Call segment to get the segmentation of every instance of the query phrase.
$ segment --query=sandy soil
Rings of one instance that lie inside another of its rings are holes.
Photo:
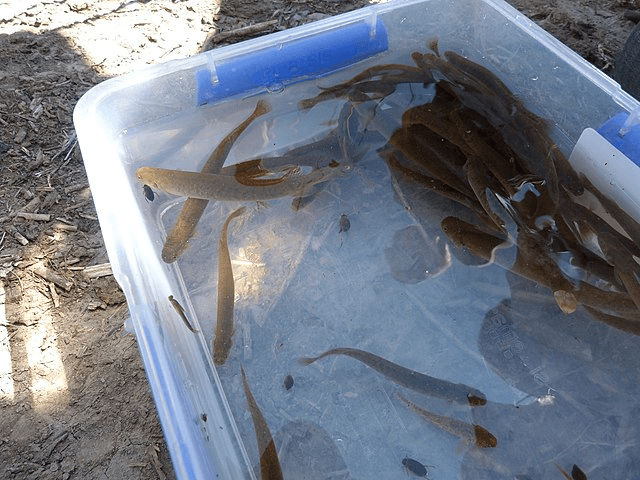
[[[82,94],[104,79],[136,70],[144,65],[195,54],[200,50],[247,39],[237,29],[259,23],[258,36],[360,7],[369,2],[329,0],[298,1],[178,0],[116,1],[0,0],[0,168],[3,176],[0,191],[0,359],[0,478],[164,479],[175,478],[135,340],[123,327],[128,312],[124,297],[111,273],[72,122],[73,108]],[[617,0],[510,0],[511,4],[603,71],[611,75],[616,56],[634,24],[625,15],[639,10],[640,2]]]

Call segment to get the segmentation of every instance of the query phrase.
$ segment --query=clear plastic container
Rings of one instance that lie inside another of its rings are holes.
[[[452,50],[492,70],[533,112],[554,122],[553,137],[567,157],[585,128],[596,128],[619,112],[631,112],[638,104],[612,81],[501,0],[423,0],[383,4],[109,80],[91,89],[77,104],[74,120],[113,272],[126,295],[134,329],[177,476],[182,479],[259,478],[258,449],[240,373],[241,366],[275,440],[286,478],[402,478],[405,456],[430,466],[431,478],[552,478],[575,463],[595,478],[630,478],[640,475],[640,461],[634,453],[640,434],[635,415],[640,406],[640,339],[597,322],[580,310],[568,316],[560,311],[548,290],[514,277],[496,265],[469,267],[451,256],[440,228],[438,207],[424,204],[410,212],[399,202],[387,168],[376,152],[394,129],[410,95],[393,95],[380,105],[383,120],[370,129],[354,115],[346,120],[349,147],[328,137],[344,111],[344,100],[329,101],[309,110],[299,110],[298,102],[373,65],[411,62],[411,52],[427,50],[427,41],[437,37],[440,51]],[[259,99],[268,100],[272,110],[252,123],[234,145],[226,166],[254,158],[276,156],[327,138],[324,159],[357,158],[350,171],[322,185],[310,204],[295,212],[288,197],[262,202],[210,201],[187,251],[170,265],[161,260],[163,243],[186,199],[155,191],[151,202],[134,174],[141,165],[199,171],[218,143],[251,113]],[[411,392],[354,359],[336,354],[304,367],[297,361],[336,347],[351,347],[369,351],[410,369],[482,390],[489,402],[475,408]],[[230,357],[222,367],[214,367],[210,348],[216,328],[218,245],[223,222],[240,205],[246,211],[229,225],[228,242],[235,283],[235,331]],[[499,440],[496,448],[459,447],[460,439],[426,422],[400,400],[398,393],[436,413],[488,428]],[[281,69],[219,95],[222,66],[268,63],[279,54]],[[341,43],[326,40],[347,30],[355,42],[373,42],[362,52],[356,48],[344,60],[323,62]],[[167,298],[177,298],[197,333],[190,332]],[[299,72],[305,50],[313,57]],[[282,385],[289,374],[294,384],[288,389]]]

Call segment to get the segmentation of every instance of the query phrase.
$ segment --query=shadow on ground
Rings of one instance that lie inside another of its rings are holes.
[[[13,479],[72,478],[94,479],[113,478],[144,479],[174,477],[134,336],[124,331],[123,324],[128,312],[123,294],[111,275],[91,278],[84,268],[108,262],[85,173],[73,130],[72,115],[75,104],[83,93],[102,80],[61,34],[20,32],[0,36],[0,169],[2,177],[0,224],[0,404],[2,408],[0,450],[0,477]]]

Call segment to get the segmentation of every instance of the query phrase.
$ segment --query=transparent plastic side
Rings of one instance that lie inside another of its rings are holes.
[[[492,70],[530,109],[553,124],[553,135],[567,155],[586,126],[596,127],[626,104],[627,98],[570,53],[496,1],[434,1],[394,3],[208,54],[226,56],[305,35],[375,12],[389,30],[389,52],[332,75],[267,94],[197,108],[193,102],[191,75],[201,59],[149,71],[132,82],[126,78],[80,112],[101,118],[91,129],[77,128],[109,254],[130,302],[143,357],[178,475],[190,479],[228,472],[228,478],[255,477],[260,457],[239,369],[245,368],[249,385],[274,436],[287,478],[394,478],[402,474],[403,458],[410,457],[435,467],[441,478],[511,478],[515,475],[549,477],[558,473],[553,462],[572,462],[619,477],[638,468],[628,451],[637,443],[637,432],[619,426],[632,424],[637,395],[637,340],[580,312],[568,316],[561,312],[547,289],[508,273],[496,262],[469,266],[455,256],[440,227],[446,208],[432,196],[421,197],[394,179],[378,153],[401,123],[401,112],[434,96],[430,90],[413,84],[379,103],[375,113],[366,105],[346,110],[343,98],[302,111],[297,104],[373,65],[391,63],[412,64],[411,52],[427,52],[427,41],[437,38],[440,52],[452,50]],[[234,145],[226,166],[258,158],[283,158],[309,172],[309,157],[291,155],[305,145],[318,145],[311,160],[352,162],[348,171],[319,186],[303,209],[292,209],[292,196],[263,201],[211,201],[185,254],[173,265],[159,260],[163,244],[185,200],[156,190],[150,202],[134,175],[138,167],[151,166],[198,171],[221,139],[250,114],[259,98],[269,101],[273,110],[253,123]],[[332,347],[353,347],[377,354],[408,368],[483,390],[489,402],[473,409],[450,400],[411,393],[349,356],[332,355],[304,367],[297,359],[317,355]],[[218,248],[224,220],[242,205],[246,211],[229,225],[228,244],[235,282],[235,332],[229,361],[215,368],[209,352],[215,334],[218,279]],[[398,399],[400,393],[450,418],[482,425],[499,437],[498,448],[482,450],[460,446],[460,439],[424,421]],[[198,333],[191,333],[166,298],[170,294],[179,300]],[[114,158],[118,161],[117,176],[105,174]],[[113,181],[125,192],[114,203]],[[91,135],[102,138],[92,146]]]

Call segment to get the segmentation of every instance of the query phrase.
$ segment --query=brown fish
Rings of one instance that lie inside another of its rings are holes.
[[[640,321],[621,317],[613,315],[603,312],[596,308],[585,305],[585,309],[589,312],[592,317],[610,326],[622,331],[636,335],[640,335]]]
[[[640,285],[638,281],[638,274],[640,267],[633,257],[630,251],[625,248],[623,244],[619,241],[617,236],[607,232],[600,232],[598,235],[598,243],[608,262],[613,265],[615,274],[624,286],[632,300],[640,310]]]
[[[304,365],[308,365],[316,361],[331,355],[344,355],[349,356],[361,362],[402,386],[423,394],[473,406],[478,406],[486,404],[486,396],[479,390],[461,383],[455,384],[451,382],[420,373],[393,363],[381,357],[365,351],[353,348],[333,348],[316,357],[308,358],[300,358],[299,362]]]
[[[460,219],[451,216],[443,219],[441,223],[441,227],[443,231],[456,247],[461,248],[465,248],[478,257],[488,262],[493,261],[494,253],[495,249],[505,244],[506,240],[504,239],[483,231],[476,226]]]
[[[136,176],[142,181],[159,190],[175,195],[188,197],[192,199],[234,201],[256,201],[272,199],[290,196],[304,196],[310,192],[315,185],[337,177],[344,173],[344,169],[337,167],[329,166],[313,170],[305,175],[287,175],[276,181],[260,182],[239,182],[235,177],[219,174],[213,174],[166,169],[151,167],[140,167],[136,172]]]
[[[185,202],[175,224],[169,233],[165,241],[161,256],[165,263],[174,263],[188,247],[188,243],[195,232],[196,227],[208,204],[208,200],[202,199],[188,198]],[[259,100],[252,114],[225,137],[208,158],[201,171],[205,173],[217,173],[221,170],[228,155],[233,145],[237,139],[255,119],[269,112],[271,107],[265,100]]]
[[[388,86],[403,83],[429,83],[433,79],[422,69],[402,64],[387,64],[374,66],[366,69],[345,82],[329,87],[323,88],[319,94],[312,98],[303,100],[299,102],[300,109],[308,109],[323,101],[355,95],[357,101],[364,99],[359,96],[368,92],[384,94],[380,98],[393,92],[394,88],[390,90]],[[377,77],[383,77],[377,81],[373,79]]]
[[[420,124],[396,130],[388,142],[393,145],[408,157],[423,167],[428,173],[432,177],[455,189],[462,194],[468,197],[472,197],[473,193],[467,184],[463,181],[459,175],[462,174],[461,168],[457,173],[448,158],[442,156],[433,143],[426,141],[421,134],[428,129]]]
[[[273,170],[269,170],[264,168],[261,160],[254,160],[235,164],[235,170],[234,177],[240,184],[248,186],[267,186],[279,184],[286,180],[290,175],[299,173],[300,167],[293,165],[283,166]]]
[[[610,310],[616,312],[637,312],[637,307],[630,297],[625,293],[602,290],[586,282],[569,280],[564,275],[556,263],[541,246],[533,236],[520,232],[518,239],[517,252],[514,263],[506,263],[498,256],[494,255],[495,249],[501,246],[503,241],[499,238],[482,231],[476,226],[454,217],[446,217],[441,224],[442,230],[452,241],[456,246],[467,248],[475,255],[487,261],[496,261],[500,266],[537,283],[548,287],[553,291],[562,290],[572,294],[579,303],[601,309]]]
[[[462,439],[464,445],[471,445],[480,448],[493,448],[497,446],[497,441],[496,437],[483,427],[475,424],[471,424],[452,418],[435,414],[422,408],[398,393],[398,397],[408,405],[413,410],[427,420],[438,427],[447,432]]]
[[[232,267],[229,252],[227,234],[229,224],[232,220],[240,215],[245,211],[245,207],[240,207],[228,216],[221,230],[218,248],[218,287],[217,316],[215,337],[213,343],[213,351],[214,363],[219,366],[226,362],[232,346],[232,339],[234,332],[234,312],[235,288]]]
[[[283,476],[274,441],[267,424],[252,394],[248,385],[244,368],[241,367],[242,378],[244,390],[252,417],[260,456],[261,480],[283,480]]]
[[[379,153],[385,160],[393,175],[399,177],[403,180],[420,184],[423,187],[433,191],[443,197],[453,201],[474,211],[483,222],[487,224],[492,224],[493,222],[484,212],[479,203],[446,184],[419,171],[413,169],[404,164],[402,160],[406,157],[401,152],[391,149],[384,149]]]
[[[187,318],[185,311],[181,304],[171,295],[169,294],[168,299],[187,327],[190,331],[195,333],[199,331],[193,327]]]

